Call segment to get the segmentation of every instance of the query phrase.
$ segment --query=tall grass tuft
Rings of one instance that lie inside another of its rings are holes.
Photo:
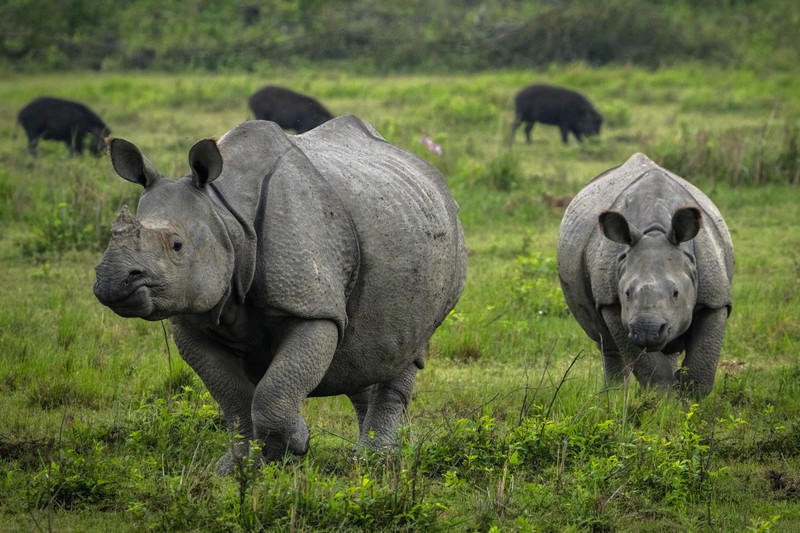
[[[651,154],[665,167],[682,176],[727,184],[736,187],[769,184],[796,185],[800,183],[800,151],[798,147],[798,126],[788,119],[781,130],[767,123],[757,131],[737,129],[728,129],[717,132],[705,129],[690,132],[684,127],[670,139],[660,139],[650,147]]]

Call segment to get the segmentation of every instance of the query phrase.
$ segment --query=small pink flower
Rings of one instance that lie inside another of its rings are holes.
[[[442,155],[442,146],[434,142],[432,138],[428,136],[420,137],[420,142],[426,145],[428,151],[435,153],[440,156]]]

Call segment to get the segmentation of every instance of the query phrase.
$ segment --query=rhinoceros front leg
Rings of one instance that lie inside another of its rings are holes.
[[[268,369],[256,387],[252,405],[252,413],[255,436],[263,442],[262,459],[267,462],[280,460],[287,453],[302,455],[308,451],[309,433],[306,423],[300,415],[301,406],[312,390],[318,386],[329,367],[338,343],[338,329],[333,322],[325,320],[288,319],[284,321],[280,344]]]
[[[715,380],[716,370],[722,347],[728,314],[727,307],[716,309],[705,309],[697,312],[693,318],[692,323],[686,335],[686,352],[681,369],[675,374],[675,381],[683,393],[687,393],[697,398],[703,398],[711,392]]]
[[[642,386],[655,386],[663,388],[670,388],[674,381],[674,374],[677,367],[677,354],[667,355],[657,352],[648,352],[637,346],[630,340],[627,329],[623,324],[618,306],[602,307],[602,315],[613,340],[609,347],[603,346],[604,364],[607,386],[610,374],[612,381],[627,377],[631,371]]]
[[[180,318],[173,318],[171,324],[175,341],[181,356],[199,376],[212,396],[219,404],[228,425],[234,447],[221,458],[217,468],[220,473],[225,474],[232,472],[237,459],[248,455],[248,441],[254,438],[251,409],[255,386],[248,379],[239,359],[212,341],[203,339],[194,334],[194,330],[183,325]],[[235,438],[239,434],[242,438]]]
[[[604,379],[606,389],[626,382],[630,375],[633,367],[633,360],[627,358],[625,348],[629,343],[627,339],[627,334],[621,324],[619,306],[607,306],[600,309],[606,328],[601,333],[601,340],[598,345],[603,357]]]
[[[604,384],[606,388],[610,388],[626,382],[631,372],[631,368],[623,358],[608,328],[601,328],[600,334],[600,341],[596,344],[602,355],[603,361]]]

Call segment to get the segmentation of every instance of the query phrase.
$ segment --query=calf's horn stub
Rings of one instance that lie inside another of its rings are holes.
[[[132,233],[141,229],[142,225],[132,214],[127,205],[123,205],[117,217],[113,223],[111,229],[112,237],[121,237]]]

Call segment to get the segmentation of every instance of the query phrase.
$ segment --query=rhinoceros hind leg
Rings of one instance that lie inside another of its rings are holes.
[[[388,448],[394,448],[397,444],[397,429],[410,399],[418,368],[412,362],[400,376],[390,381],[376,384],[369,388],[369,397],[368,406],[360,427],[360,434],[359,443],[373,450],[380,450]],[[359,408],[353,401],[360,419]]]
[[[358,422],[359,434],[363,431],[364,422],[368,412],[369,402],[374,386],[371,385],[354,394],[349,395],[349,398],[356,412]]]

